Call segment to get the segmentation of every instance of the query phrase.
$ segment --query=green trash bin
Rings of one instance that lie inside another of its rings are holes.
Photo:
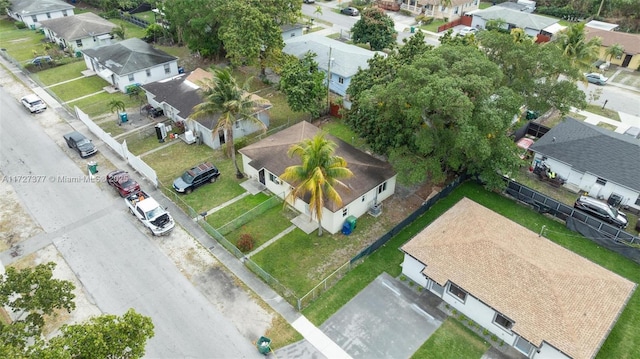
[[[128,122],[128,114],[124,112],[119,114],[121,122],[121,123],[125,123]]]
[[[97,173],[98,171],[98,164],[94,161],[90,161],[92,162],[88,162],[88,169],[89,171],[92,175]]]
[[[264,355],[268,354],[271,350],[270,346],[271,342],[271,339],[267,338],[268,337],[261,336],[258,340],[256,344],[258,350],[260,354],[264,354]]]
[[[411,26],[410,29],[410,33],[415,33],[415,27]]]

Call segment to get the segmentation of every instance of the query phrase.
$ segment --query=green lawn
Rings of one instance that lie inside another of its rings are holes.
[[[184,59],[190,56],[190,50],[185,46],[170,46],[154,45],[154,47],[163,51],[164,51],[170,55],[177,57],[179,59],[178,61],[180,64],[180,59]]]
[[[109,21],[119,26],[124,24],[125,30],[125,37],[126,39],[133,38],[143,38],[145,35],[145,29],[128,22],[121,19],[117,19],[113,18],[115,19],[109,19]]]
[[[145,11],[147,12],[142,12],[134,14],[131,15],[141,19],[146,21],[149,23],[155,23],[155,13],[151,11]]]
[[[293,224],[289,221],[299,214],[288,207],[283,208],[282,203],[270,209],[266,212],[232,232],[224,236],[232,243],[237,243],[241,235],[248,234],[252,236],[254,240],[254,249],[258,247],[274,237]]]
[[[353,146],[359,148],[364,151],[368,149],[368,147],[365,140],[361,138],[349,127],[340,120],[335,120],[322,126],[323,130]]]
[[[45,55],[44,41],[45,37],[44,35],[30,29],[22,29],[20,30],[15,27],[13,20],[9,20],[6,18],[1,20],[0,21],[0,48],[6,49],[6,52],[17,61],[23,63],[34,58],[36,56]]]
[[[135,98],[119,92],[117,93],[111,94],[104,92],[79,100],[75,101],[69,104],[72,108],[76,106],[91,117],[97,117],[97,116],[110,113],[111,111],[108,105],[111,100],[114,99],[124,101],[126,108],[138,108],[140,104],[139,100]],[[102,80],[105,87],[107,83]],[[55,86],[52,90],[56,90]]]
[[[82,59],[78,59],[78,60],[62,66],[57,66],[54,68],[43,70],[34,75],[40,82],[47,86],[48,86],[65,81],[77,78],[82,76],[82,71],[87,70],[86,64]]]
[[[79,79],[66,83],[54,86],[49,88],[58,98],[65,102],[87,95],[102,91],[104,87],[108,85],[106,81],[97,76],[92,76]]]
[[[207,216],[207,221],[213,228],[219,229],[233,220],[263,203],[271,197],[263,193],[257,193],[259,194],[246,196],[230,205],[223,208],[218,211]]]
[[[427,25],[421,25],[420,28],[427,31],[435,32],[437,33],[439,27],[447,23],[443,20],[437,19],[436,18],[433,22]]]
[[[414,354],[412,358],[419,359],[423,358],[436,359],[480,358],[491,346],[470,330],[456,320],[450,317],[445,320],[442,324]]]
[[[128,150],[135,155],[139,156],[149,151],[167,144],[166,142],[160,143],[155,134],[155,133],[150,134],[146,134],[146,132],[138,132],[119,139],[121,141],[126,139]],[[171,140],[167,139],[167,141],[180,141],[178,140]]]
[[[492,6],[492,3],[490,2],[481,2],[479,5],[479,9],[481,9],[482,10]]]
[[[620,118],[618,112],[606,108],[605,106],[604,110],[601,105],[596,105],[588,104],[585,110],[592,113],[603,116],[616,121],[620,121]]]

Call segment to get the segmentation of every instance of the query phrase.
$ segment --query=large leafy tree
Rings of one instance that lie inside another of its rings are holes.
[[[557,39],[552,43],[557,45],[562,50],[562,54],[569,60],[572,66],[579,70],[584,71],[589,69],[598,56],[601,43],[600,38],[594,38],[587,40],[584,29],[585,25],[582,23],[576,23],[569,26],[559,34]]]
[[[310,139],[305,140],[298,144],[292,145],[288,151],[290,157],[297,156],[300,160],[301,164],[288,167],[280,177],[294,185],[294,189],[289,193],[289,200],[294,201],[298,198],[308,199],[310,214],[317,218],[319,226],[318,235],[322,236],[322,213],[326,202],[330,201],[341,207],[342,201],[336,187],[349,188],[340,180],[354,176],[352,172],[347,167],[347,163],[342,157],[334,155],[336,146],[334,142],[325,138],[324,134],[320,133]]]
[[[377,51],[392,47],[395,43],[395,38],[397,35],[394,25],[394,21],[381,9],[374,7],[370,7],[363,10],[361,17],[355,24],[352,29],[352,33],[353,41],[357,43],[369,43],[372,49]]]
[[[195,106],[190,118],[197,118],[219,116],[217,124],[213,131],[217,133],[222,130],[225,134],[226,143],[228,155],[231,157],[236,169],[236,177],[241,178],[244,177],[237,164],[234,143],[234,129],[236,121],[244,120],[248,120],[266,129],[266,125],[255,116],[256,106],[261,104],[256,100],[252,99],[251,94],[247,92],[250,79],[241,87],[237,84],[236,80],[228,69],[213,69],[213,75],[211,79],[206,79],[202,81],[202,87],[203,102]]]
[[[315,54],[311,53],[307,53],[301,60],[291,55],[285,63],[281,72],[280,89],[286,96],[289,107],[294,111],[298,112],[302,111],[310,113],[313,118],[319,116],[321,110],[327,93],[325,85],[325,76],[323,72],[319,71],[317,62],[314,60]]]

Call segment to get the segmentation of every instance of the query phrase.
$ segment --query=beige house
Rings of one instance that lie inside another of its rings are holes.
[[[452,308],[460,312],[529,358],[565,359],[590,359],[595,357],[627,304],[637,285],[630,281],[598,265],[467,198],[463,198],[400,248],[404,253],[403,274],[440,297]]]
[[[402,0],[401,9],[409,11],[417,15],[422,13],[426,16],[432,17],[438,19],[446,18],[450,21],[454,21],[461,17],[465,13],[478,9],[479,7],[480,0],[451,0],[451,6],[447,7],[443,5],[441,0]]]
[[[586,26],[585,28],[587,39],[598,37],[602,40],[599,58],[606,61],[610,61],[612,64],[636,70],[640,69],[640,34],[635,34],[591,28]],[[624,54],[618,58],[610,58],[610,56],[606,54],[607,49],[614,44],[618,44],[622,46],[624,50]]]

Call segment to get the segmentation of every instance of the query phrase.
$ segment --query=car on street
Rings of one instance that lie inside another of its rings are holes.
[[[63,136],[69,148],[76,150],[83,159],[97,153],[97,149],[90,139],[87,138],[82,134],[76,131],[74,131]]]
[[[353,7],[346,7],[341,10],[342,15],[343,14],[345,14],[351,16],[358,16],[359,14],[359,10]]]
[[[126,171],[120,170],[116,170],[107,174],[106,179],[108,184],[116,189],[121,197],[125,197],[133,193],[140,191],[140,185],[133,179],[129,175]]]
[[[21,98],[21,102],[25,108],[29,110],[32,113],[39,113],[44,111],[47,107],[45,103],[38,96],[34,94],[30,94]]]
[[[315,3],[315,0],[303,0],[303,3],[311,4]]]
[[[623,229],[627,227],[628,221],[626,214],[619,211],[614,207],[605,202],[586,196],[580,196],[574,204],[574,208],[578,209],[590,215]]]
[[[184,172],[181,176],[174,180],[173,185],[174,189],[178,192],[188,194],[192,192],[196,188],[207,183],[214,183],[220,175],[219,169],[209,162],[205,162],[189,169]]]
[[[608,80],[608,78],[603,75],[599,73],[586,73],[584,75],[589,83],[591,83],[599,85],[605,85]]]
[[[469,34],[476,34],[478,31],[478,29],[471,27],[467,26],[463,28],[458,32],[459,37],[460,36],[465,36]]]

